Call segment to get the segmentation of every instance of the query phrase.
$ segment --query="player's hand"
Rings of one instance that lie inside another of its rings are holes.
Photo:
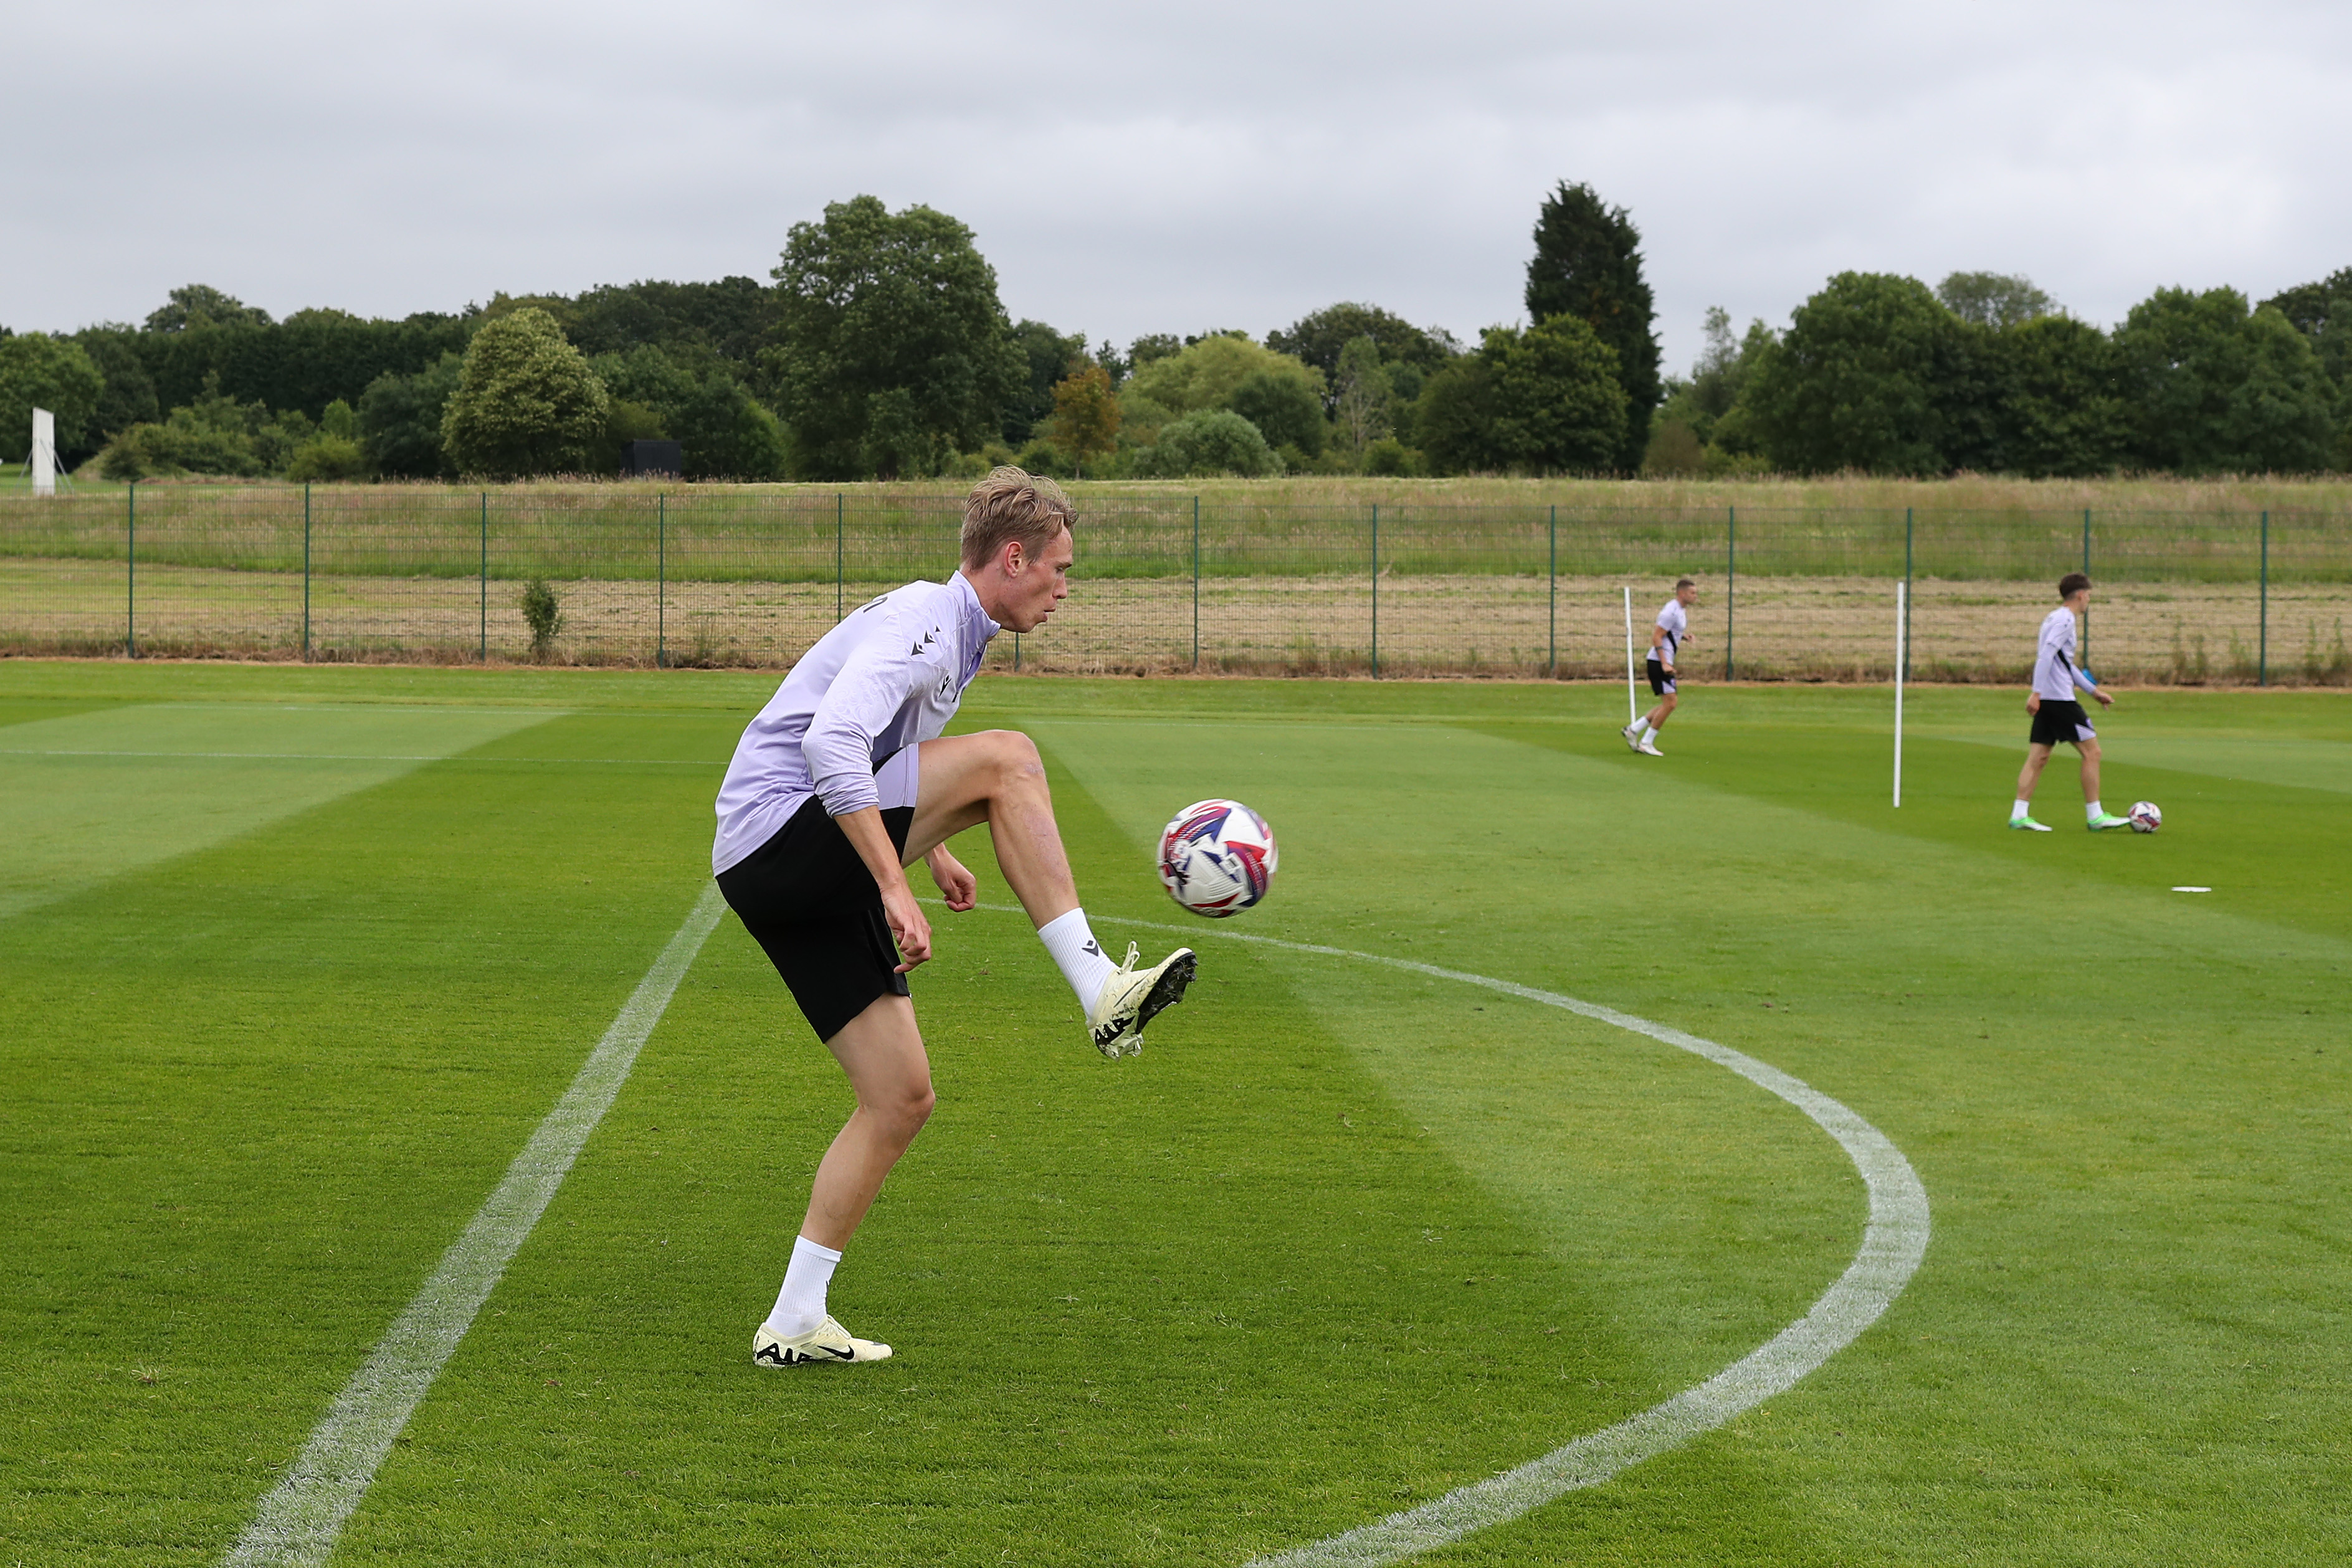
[[[2114,699],[2103,689],[2094,691],[2094,695],[2103,707],[2109,707],[2113,706]]]
[[[2030,693],[2026,706],[2026,710],[2029,716],[2037,716],[2041,703],[2038,693]]]
[[[894,972],[904,974],[932,957],[930,928],[910,890],[902,880],[897,887],[882,892],[885,917],[903,960]]]
[[[927,860],[933,880],[944,896],[950,909],[959,913],[971,911],[976,905],[976,877],[942,847],[933,851]]]

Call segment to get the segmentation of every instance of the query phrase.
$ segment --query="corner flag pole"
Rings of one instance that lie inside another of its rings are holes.
[[[1630,594],[1630,584],[1623,589],[1624,601],[1626,663],[1628,682],[1629,726],[1639,718],[1633,657],[1633,640]]]
[[[1901,804],[1903,747],[1903,703],[1906,660],[1906,616],[1907,584],[1898,580],[1896,601],[1895,687],[1895,739],[1893,785],[1893,806],[1897,810]]]

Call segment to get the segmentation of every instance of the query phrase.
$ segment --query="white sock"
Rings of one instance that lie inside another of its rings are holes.
[[[1074,909],[1037,928],[1039,936],[1084,1008],[1090,1008],[1098,998],[1104,982],[1118,967],[1109,960],[1093,936],[1082,909]]]
[[[2086,821],[2095,821],[2104,814],[2101,803],[2095,800],[2085,804]]]
[[[1644,741],[1653,741],[1659,731],[1655,726],[1645,723],[1641,739]]]
[[[2030,813],[2030,802],[2022,798],[2014,801],[2012,812],[2012,820],[2028,817]]]
[[[779,1296],[763,1326],[775,1334],[788,1338],[814,1330],[826,1315],[826,1299],[829,1281],[843,1254],[802,1237],[797,1239]]]

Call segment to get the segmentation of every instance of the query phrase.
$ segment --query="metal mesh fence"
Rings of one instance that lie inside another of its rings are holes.
[[[1074,594],[1039,635],[998,640],[991,666],[1087,673],[1161,671],[1596,676],[1623,673],[1625,590],[1632,589],[1636,648],[1678,575],[1702,584],[1684,673],[1701,679],[1883,680],[1892,673],[1895,583],[1909,581],[1911,675],[1921,680],[2019,679],[2060,573],[2086,569],[2099,584],[2084,644],[2101,674],[2145,682],[2352,684],[2344,622],[2352,607],[2352,518],[2317,513],[1990,512],[1878,509],[1259,505],[1137,495],[1087,507]],[[459,491],[429,486],[142,486],[117,492],[0,498],[0,652],[355,660],[786,666],[841,616],[890,586],[953,570],[961,507],[951,499],[712,486]],[[561,622],[536,638],[522,600],[534,580],[552,591]]]

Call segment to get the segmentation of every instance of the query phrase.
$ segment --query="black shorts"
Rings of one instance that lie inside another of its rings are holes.
[[[2044,697],[2032,716],[2030,736],[2030,743],[2054,747],[2061,744],[2078,744],[2096,737],[2085,710],[2079,701],[2054,701]]]
[[[771,959],[821,1040],[828,1040],[883,994],[910,995],[874,877],[819,797],[813,796],[759,849],[715,878],[724,897]],[[893,845],[903,853],[915,810],[908,806],[885,808],[881,814]]]
[[[1663,696],[1674,694],[1675,690],[1675,678],[1666,674],[1660,661],[1653,658],[1646,661],[1644,668],[1654,695]]]

